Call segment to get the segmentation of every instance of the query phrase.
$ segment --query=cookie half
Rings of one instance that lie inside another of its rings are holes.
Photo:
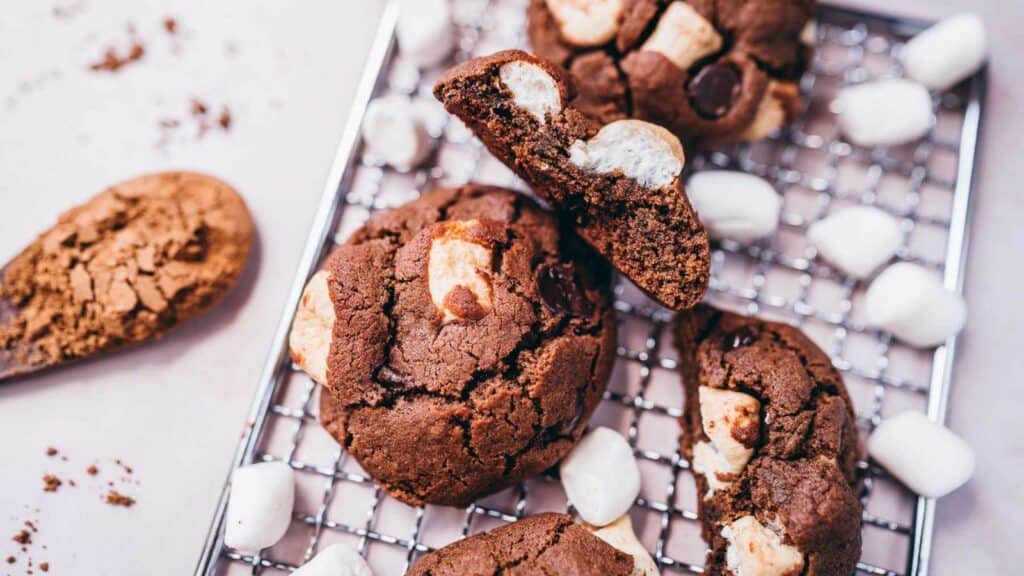
[[[798,329],[701,306],[679,317],[676,332],[686,395],[682,452],[690,461],[696,482],[704,537],[710,547],[704,573],[714,575],[759,574],[783,575],[794,574],[818,575],[853,574],[861,550],[861,505],[857,497],[856,464],[860,455],[852,406],[841,377],[825,354]]]
[[[459,188],[434,190],[399,208],[379,214],[336,249],[305,292],[291,335],[292,358],[325,387],[321,395],[320,422],[385,490],[405,503],[462,505],[549,469],[574,446],[605,389],[614,357],[615,326],[608,288],[608,268],[570,231],[561,230],[554,216],[523,195],[505,189],[472,185]]]
[[[552,574],[582,576],[630,576],[634,574],[634,560],[632,556],[615,548],[566,515],[547,513],[529,517],[514,523],[458,541],[423,557],[409,570],[409,576],[495,576],[503,574]]]
[[[532,186],[534,190],[574,225],[577,233],[634,283],[664,305],[677,311],[694,306],[706,292],[709,273],[708,239],[704,229],[683,192],[680,176],[684,163],[683,150],[677,138],[658,126],[637,120],[622,120],[599,126],[568,104],[572,89],[564,74],[548,62],[521,51],[511,50],[472,60],[452,69],[435,86],[434,93],[444,106],[477,134],[490,151]]]
[[[577,87],[572,103],[577,109],[603,122],[628,117],[650,120],[672,130],[686,145],[698,148],[761,139],[793,120],[802,108],[797,83],[810,58],[812,38],[807,38],[815,0],[532,0],[528,8],[528,31],[533,49],[539,55],[569,70]]]

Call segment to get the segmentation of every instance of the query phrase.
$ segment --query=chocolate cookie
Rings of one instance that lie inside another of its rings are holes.
[[[569,70],[578,88],[571,102],[577,109],[603,122],[629,117],[653,121],[671,130],[688,146],[705,147],[763,138],[792,120],[800,112],[801,104],[797,82],[809,59],[811,41],[801,39],[815,8],[815,0],[531,0],[528,10],[528,32],[535,53]]]
[[[605,388],[614,357],[615,325],[609,296],[607,268],[569,231],[561,231],[555,217],[524,196],[501,188],[471,185],[459,188],[434,190],[399,208],[377,215],[331,255],[323,270],[309,283],[292,332],[291,347],[294,360],[325,385],[320,404],[320,422],[385,490],[405,503],[462,505],[544,471],[561,459],[579,439]]]
[[[708,236],[684,194],[679,177],[685,161],[679,141],[661,127],[637,120],[620,120],[601,127],[567,104],[572,89],[563,73],[549,63],[524,52],[512,50],[467,62],[450,70],[435,86],[435,96],[480,137],[489,150],[531,185],[533,189],[574,225],[577,233],[639,287],[666,306],[680,311],[698,303],[706,290],[709,273]]]
[[[701,306],[679,317],[676,334],[687,401],[682,423],[684,428],[682,451],[690,461],[696,479],[703,534],[710,548],[704,574],[836,575],[853,573],[861,549],[860,514],[855,467],[860,454],[851,403],[841,378],[826,355],[796,327],[758,320]]]
[[[565,515],[544,513],[458,541],[421,558],[408,572],[408,576],[467,576],[530,575],[547,574],[563,576],[629,576],[633,574],[634,560],[630,555],[614,548]]]

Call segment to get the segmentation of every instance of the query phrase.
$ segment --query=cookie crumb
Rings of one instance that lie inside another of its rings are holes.
[[[16,558],[13,556],[7,556],[5,560],[7,564],[13,564],[16,562]]]
[[[176,19],[172,17],[168,17],[163,20],[163,27],[165,31],[169,34],[173,35],[177,34],[178,30],[178,23]]]
[[[44,562],[40,563],[39,567],[42,572],[48,572],[49,570],[49,563],[47,562]]]
[[[44,488],[43,487],[44,492],[56,492],[62,484],[62,481],[56,476],[51,474],[47,474],[43,476]]]
[[[69,479],[68,482],[69,486],[73,487],[77,487],[77,484],[75,480],[73,479]]]
[[[128,474],[133,474],[134,471],[132,467],[126,464],[120,459],[115,459],[115,463],[119,466]]]
[[[222,129],[226,130],[225,131],[230,129],[232,118],[230,111],[225,105],[222,110],[218,119],[218,123]]]
[[[136,501],[130,497],[113,490],[109,490],[104,501],[108,504],[116,506],[130,507],[134,505]]]
[[[15,542],[23,545],[27,545],[32,543],[32,539],[31,535],[28,530],[22,529],[13,536],[12,539]]]
[[[145,47],[139,40],[133,40],[126,54],[122,56],[118,54],[117,50],[112,47],[107,48],[102,59],[90,65],[90,69],[94,71],[99,71],[116,72],[128,64],[141,60],[145,54]]]
[[[46,450],[46,455],[51,457],[54,456],[58,454],[58,450],[54,447],[53,446],[49,446]]]
[[[25,521],[24,524],[27,527],[34,533],[38,533],[38,527],[31,521]]]
[[[90,475],[94,476],[98,474],[98,469],[96,465],[91,465],[86,468],[86,472]]]

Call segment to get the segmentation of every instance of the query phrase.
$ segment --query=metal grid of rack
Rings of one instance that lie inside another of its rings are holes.
[[[736,168],[771,181],[784,200],[778,234],[752,246],[723,242],[713,248],[709,301],[723,307],[798,324],[829,353],[846,380],[865,436],[883,417],[906,408],[920,409],[939,422],[944,419],[955,340],[932,352],[915,351],[866,326],[858,313],[865,286],[819,262],[803,237],[808,226],[837,207],[854,203],[873,204],[901,219],[906,241],[897,258],[918,262],[943,274],[947,287],[961,291],[971,186],[985,80],[982,74],[954,92],[935,97],[936,127],[924,140],[897,148],[861,149],[842,140],[829,105],[840,86],[899,74],[898,54],[903,40],[922,24],[822,6],[817,33],[817,56],[801,84],[809,104],[805,116],[772,140],[692,158],[687,169]],[[344,540],[360,550],[379,575],[404,572],[419,556],[453,540],[545,510],[572,511],[555,479],[538,477],[460,510],[431,506],[412,508],[389,498],[316,423],[316,385],[287,361],[286,337],[303,285],[333,243],[341,241],[375,211],[399,204],[432,186],[477,181],[525,189],[510,172],[493,159],[461,124],[447,117],[429,94],[438,70],[417,70],[396,54],[393,38],[398,3],[387,6],[303,259],[232,469],[253,461],[284,460],[298,473],[297,504],[291,528],[282,542],[252,557],[224,547],[221,533],[229,486],[225,488],[195,574],[285,574],[331,543]],[[612,382],[591,424],[615,427],[627,436],[640,463],[644,485],[631,513],[638,534],[665,573],[699,573],[704,556],[688,462],[679,455],[677,422],[683,403],[670,327],[672,316],[622,280],[615,288],[620,336]],[[912,496],[873,465],[862,463],[864,552],[857,573],[883,575],[926,574],[935,502]],[[385,167],[359,147],[360,119],[370,97],[392,93],[408,94],[421,109],[438,143],[426,166],[403,174]],[[456,60],[523,44],[524,0],[452,0],[459,41]]]

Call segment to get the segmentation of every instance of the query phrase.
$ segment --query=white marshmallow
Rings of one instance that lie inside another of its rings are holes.
[[[965,323],[967,314],[966,305],[961,296],[946,289],[936,274],[916,264],[901,262],[887,267],[870,285],[864,298],[865,314],[868,324],[891,333],[895,337],[915,347],[926,348],[941,344],[961,330]]]
[[[586,522],[598,526],[607,525],[627,512],[640,492],[640,473],[631,448],[625,438],[615,431],[605,427],[597,427],[586,434],[560,465],[560,479],[568,499]]]
[[[937,498],[952,492],[968,481],[974,472],[975,460],[973,452],[966,442],[947,428],[930,420],[921,412],[908,411],[884,420],[873,432],[868,441],[868,451],[871,457],[910,489],[923,496]]]
[[[620,120],[608,124],[601,128],[597,134],[587,142],[578,140],[570,147],[570,161],[579,168],[603,174],[618,171],[646,187],[661,188],[673,183],[681,174],[685,158],[681,144],[675,136],[660,126],[638,120]]]
[[[541,67],[532,63],[520,61],[513,61],[500,66],[499,75],[502,82],[512,93],[515,104],[531,113],[542,125],[546,123],[546,115],[559,113],[562,108],[561,98],[557,84],[553,77]]]
[[[561,37],[571,44],[581,47],[598,46],[614,38],[617,33],[622,12],[622,0],[546,0],[546,4],[558,26]]]
[[[225,522],[224,544],[245,553],[253,553],[277,543],[289,528],[294,504],[294,472],[288,465],[281,462],[266,462],[241,467],[234,471]]]
[[[861,279],[868,277],[879,267],[889,261],[898,251],[903,241],[903,234],[896,218],[877,208],[869,206],[852,206],[836,212],[810,226],[807,231],[807,240],[816,247],[820,256],[846,274]]]
[[[660,53],[683,70],[687,70],[700,59],[719,50],[722,45],[722,39],[712,24],[688,4],[679,0],[669,5],[661,17],[651,35],[640,49]]]
[[[706,171],[693,175],[687,183],[686,192],[700,219],[712,237],[747,242],[770,236],[777,230],[782,199],[768,182],[756,176],[740,172],[724,171]]]
[[[693,446],[693,458],[691,464],[693,471],[704,476],[708,483],[708,489],[704,496],[707,500],[718,490],[728,487],[731,483],[731,479],[733,475],[733,467],[724,456],[710,442],[700,441]]]
[[[809,19],[806,23],[799,36],[800,42],[811,47],[815,46],[817,42],[818,32],[818,27],[817,20],[813,19]]]
[[[660,571],[647,549],[640,543],[635,534],[629,514],[625,514],[607,526],[593,531],[593,534],[621,552],[628,554],[634,558],[634,566],[630,576],[660,576]]]
[[[328,547],[320,552],[311,560],[292,573],[295,576],[373,576],[373,573],[363,558],[357,551],[346,545],[338,543]]]
[[[457,308],[453,309],[448,300],[449,295],[458,288],[465,290],[463,294],[470,295],[476,300],[480,313],[485,314],[489,313],[493,306],[493,294],[490,276],[493,254],[490,248],[472,240],[472,232],[479,224],[477,220],[450,220],[441,224],[439,231],[431,240],[428,256],[428,289],[431,299],[445,323],[461,319]]]
[[[843,88],[840,92],[836,104],[840,128],[853,143],[864,146],[894,145],[913,141],[927,134],[934,124],[931,98],[926,88],[918,83],[900,79],[886,79]]]
[[[767,137],[777,131],[787,123],[789,115],[783,99],[786,93],[792,93],[794,98],[799,98],[799,89],[795,84],[784,82],[778,82],[771,80],[760,102],[755,116],[753,120],[740,136],[741,140],[751,142]]]
[[[905,46],[902,55],[902,60],[907,76],[934,90],[944,90],[958,83],[978,71],[987,59],[987,36],[984,23],[978,15],[971,13],[963,13],[946,19],[918,35]]]
[[[336,315],[329,293],[328,281],[331,274],[325,270],[321,270],[310,279],[305,288],[298,307],[289,337],[289,349],[292,360],[316,382],[320,384],[326,384],[327,363]]]
[[[410,100],[403,96],[387,96],[374,99],[368,106],[365,114],[362,133],[364,141],[370,152],[379,157],[389,165],[402,169],[411,168],[423,161],[430,152],[430,138],[423,121],[416,112]]]
[[[721,534],[729,542],[726,552],[727,567],[737,576],[784,576],[800,573],[804,565],[803,554],[795,547],[783,543],[781,535],[764,525],[753,516],[748,515],[740,518],[723,527]]]
[[[714,448],[722,457],[730,473],[735,474],[741,472],[753,454],[753,448],[743,444],[733,435],[738,431],[757,431],[760,426],[760,402],[754,397],[744,393],[705,386],[699,386],[699,403],[703,429]]]
[[[453,50],[456,36],[452,21],[448,0],[401,0],[399,17],[396,28],[396,36],[402,54],[420,66],[431,66],[443,62]]]

